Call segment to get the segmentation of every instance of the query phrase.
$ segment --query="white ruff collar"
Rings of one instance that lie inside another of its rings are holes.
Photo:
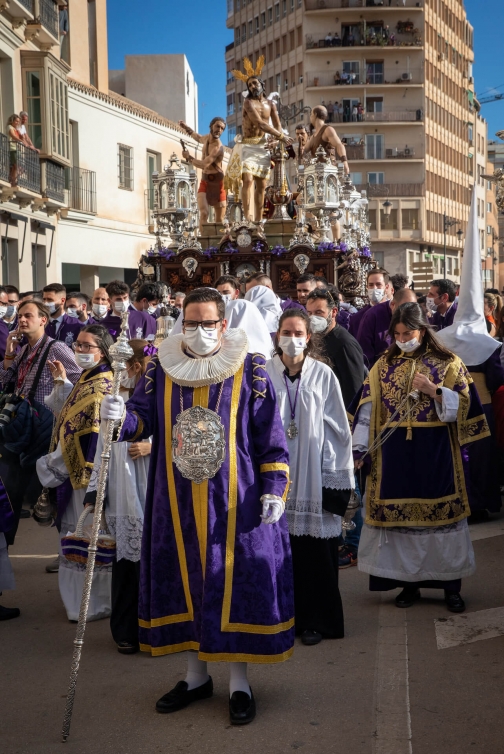
[[[158,358],[164,372],[174,383],[182,386],[199,387],[208,385],[217,384],[234,375],[243,363],[248,351],[248,341],[245,332],[240,329],[230,329],[224,333],[221,342],[221,349],[213,356],[198,358],[191,358],[183,351],[184,333],[168,336],[161,344],[158,351]]]

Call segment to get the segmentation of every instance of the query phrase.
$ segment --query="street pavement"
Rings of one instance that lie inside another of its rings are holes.
[[[147,754],[183,752],[213,754],[282,754],[298,750],[303,754],[497,754],[504,752],[504,716],[502,712],[502,687],[504,675],[504,516],[500,515],[488,523],[471,526],[478,571],[462,585],[468,612],[458,617],[447,612],[439,591],[424,590],[425,599],[404,611],[393,606],[394,592],[383,595],[369,592],[366,575],[353,568],[339,572],[346,620],[346,638],[306,648],[297,641],[293,659],[280,665],[249,666],[249,678],[257,700],[258,717],[249,727],[230,727],[228,717],[227,673],[225,664],[210,665],[215,691],[213,697],[170,716],[155,713],[154,702],[186,675],[184,655],[155,658],[144,655],[122,656],[116,651],[106,620],[89,623],[86,632],[70,737],[63,745],[60,735],[76,626],[68,622],[58,593],[57,576],[44,573],[57,547],[57,531],[39,528],[32,520],[22,520],[15,546],[11,549],[17,584],[16,592],[6,592],[0,599],[4,606],[20,606],[21,618],[0,624],[0,754],[53,754],[64,751],[80,754]]]

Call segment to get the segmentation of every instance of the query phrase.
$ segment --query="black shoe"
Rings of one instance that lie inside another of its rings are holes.
[[[26,519],[31,517],[31,512],[25,509],[23,507],[20,512],[20,514],[19,518],[22,519]]]
[[[118,642],[117,645],[118,652],[122,654],[133,654],[138,652],[140,648],[138,643],[122,642]]]
[[[305,630],[301,635],[301,640],[304,645],[311,646],[315,645],[321,642],[323,637],[319,632],[312,630]]]
[[[464,600],[461,597],[459,593],[445,591],[445,601],[447,605],[448,610],[455,613],[461,613],[465,611],[466,607]]]
[[[402,608],[408,608],[412,606],[414,601],[418,600],[422,597],[419,588],[404,588],[401,592],[395,599],[395,603],[397,607]]]
[[[209,698],[213,695],[213,682],[211,676],[203,685],[189,691],[187,682],[183,681],[178,682],[175,687],[156,702],[156,711],[160,713],[171,713],[182,709],[188,706],[192,702],[204,699]]]
[[[9,620],[20,616],[20,608],[9,608],[0,606],[0,621]]]
[[[255,718],[256,712],[256,707],[253,693],[251,688],[250,693],[250,697],[246,692],[240,691],[234,691],[229,700],[229,707],[230,721],[232,725],[243,725],[249,723]]]

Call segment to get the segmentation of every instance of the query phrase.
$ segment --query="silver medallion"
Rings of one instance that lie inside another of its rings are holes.
[[[298,429],[294,420],[291,420],[291,421],[288,428],[287,429],[286,433],[289,439],[295,439],[298,435]]]
[[[182,476],[198,484],[215,476],[225,459],[226,452],[225,435],[224,427],[218,414],[211,410],[199,406],[195,406],[180,413],[173,428],[172,441],[172,458]]]

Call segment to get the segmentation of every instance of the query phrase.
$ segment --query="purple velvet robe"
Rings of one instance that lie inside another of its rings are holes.
[[[430,324],[438,331],[443,329],[453,324],[455,314],[458,306],[457,302],[454,302],[450,308],[444,316],[437,312],[434,313],[430,320]]]
[[[501,461],[501,452],[496,444],[495,433],[495,421],[494,412],[491,400],[491,394],[504,384],[504,371],[500,359],[500,350],[498,347],[490,358],[482,364],[475,366],[466,366],[476,383],[476,388],[481,378],[483,382],[479,389],[479,393],[483,408],[492,436],[488,437],[472,446],[468,449],[465,468],[466,474],[466,482],[471,512],[486,510],[490,512],[497,512],[501,510],[500,478],[499,474]]]
[[[305,307],[299,302],[295,301],[290,298],[289,298],[285,300],[282,300],[280,306],[281,304],[282,311],[287,311],[285,310],[293,308],[296,309],[301,309],[305,311],[306,311]]]
[[[349,311],[343,309],[339,309],[336,320],[337,324],[349,331],[350,327],[350,321],[352,316]]]
[[[80,331],[84,325],[77,319],[64,314],[61,326],[57,329],[59,323],[49,322],[46,327],[46,333],[51,337],[58,341],[65,343],[69,348],[76,341]]]
[[[0,320],[0,359],[3,360],[5,355],[6,344],[7,338],[9,334],[9,329],[6,323],[3,322],[3,320]]]
[[[157,325],[155,319],[147,312],[139,311],[130,304],[128,317],[129,335],[130,340],[138,338],[145,339],[153,339],[157,330]],[[115,342],[120,334],[121,324],[121,318],[109,310],[105,317],[98,323],[103,325],[109,332]]]
[[[292,566],[288,529],[285,515],[277,524],[266,525],[261,522],[261,495],[269,493],[285,497],[288,486],[288,451],[274,391],[264,367],[263,356],[249,354],[235,375],[225,379],[218,412],[225,429],[226,457],[216,475],[198,485],[183,477],[172,460],[172,428],[181,409],[180,398],[182,393],[184,410],[197,404],[215,410],[221,384],[201,388],[181,387],[166,376],[156,356],[150,361],[146,374],[126,406],[126,415],[119,439],[131,441],[153,436],[153,443],[146,503],[142,546],[139,615],[141,649],[157,656],[187,650],[198,650],[200,659],[213,661],[280,662],[290,657],[294,642],[294,617]]]
[[[360,324],[357,339],[362,348],[366,366],[370,369],[389,346],[391,342],[388,333],[392,316],[389,302],[385,301],[370,308],[363,317]]]
[[[351,314],[350,318],[349,327],[349,332],[357,339],[359,329],[362,319],[366,313],[368,311],[372,308],[370,304],[367,304],[360,309],[359,309],[357,313]]]

